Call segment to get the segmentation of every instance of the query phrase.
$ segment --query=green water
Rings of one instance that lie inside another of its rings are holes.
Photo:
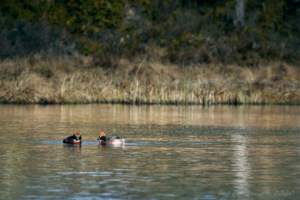
[[[0,199],[223,199],[300,199],[300,106],[213,106],[206,108],[199,106],[145,106],[111,105],[0,105]],[[126,146],[100,146],[96,140],[102,130],[108,135],[117,135],[126,138]],[[83,142],[81,146],[63,144],[62,140],[76,131],[82,132]]]

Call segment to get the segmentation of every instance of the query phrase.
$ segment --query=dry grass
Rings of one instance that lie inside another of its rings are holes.
[[[125,59],[120,60],[115,70],[93,66],[91,57],[69,58],[50,58],[44,59],[38,55],[34,58],[7,60],[0,62],[0,101],[10,103],[107,103],[155,104],[201,104],[205,105],[214,104],[285,104],[298,104],[300,100],[300,86],[298,78],[300,74],[299,68],[280,62],[269,62],[255,68],[249,68],[230,65],[225,66],[220,64],[195,65],[186,67],[179,66],[141,59],[134,61],[129,61]]]

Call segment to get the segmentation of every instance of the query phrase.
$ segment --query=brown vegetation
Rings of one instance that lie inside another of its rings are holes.
[[[299,68],[280,61],[268,62],[260,61],[257,67],[242,67],[235,65],[215,64],[214,62],[187,66],[182,66],[160,61],[154,56],[164,49],[151,50],[152,57],[137,56],[135,60],[122,59],[110,61],[115,63],[113,68],[98,67],[95,57],[82,56],[72,57],[55,57],[47,58],[37,55],[31,58],[9,59],[0,62],[0,102],[5,103],[120,103],[143,104],[201,104],[205,105],[214,104],[296,104],[300,102]]]

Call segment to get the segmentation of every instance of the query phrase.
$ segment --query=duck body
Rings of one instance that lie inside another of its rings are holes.
[[[107,137],[105,133],[101,132],[99,137],[98,139],[100,144],[104,145],[105,144],[125,144],[125,139],[123,139],[117,136],[113,135],[109,137]]]
[[[74,144],[80,144],[82,143],[81,139],[82,139],[81,133],[80,132],[76,133],[78,132],[74,132],[74,134],[63,140],[63,143]]]

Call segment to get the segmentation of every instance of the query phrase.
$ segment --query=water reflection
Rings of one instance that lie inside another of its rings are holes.
[[[252,179],[251,175],[252,171],[251,166],[248,160],[248,153],[247,149],[246,136],[242,135],[232,135],[232,142],[234,143],[233,148],[233,173],[235,174],[235,178],[234,183],[235,181],[235,187],[237,191],[249,191],[250,189],[250,185],[248,181]]]
[[[284,190],[295,191],[293,195],[283,197],[287,199],[300,199],[298,189],[300,184],[299,169],[299,107],[293,106],[213,106],[206,108],[199,106],[139,106],[117,105],[52,105],[48,106],[30,105],[19,106],[13,105],[0,105],[0,156],[1,164],[0,199],[10,199],[75,198],[132,199],[275,199],[282,199],[282,196],[245,196],[235,197],[228,195],[228,191],[250,191],[257,192],[267,190],[271,192]],[[112,135],[117,135],[126,138],[125,146],[99,145],[98,136],[102,131]],[[83,139],[83,144],[63,144],[62,140],[71,135],[75,131],[81,131]]]
[[[206,108],[199,106],[139,106],[117,105],[66,105],[62,106],[56,105],[47,106],[33,105],[16,106],[12,105],[1,105],[0,112],[8,115],[14,115],[16,126],[22,126],[31,121],[35,121],[37,126],[32,128],[33,130],[39,130],[43,127],[45,122],[55,120],[57,123],[55,129],[59,128],[65,131],[66,123],[76,127],[78,123],[83,124],[97,123],[102,124],[108,123],[113,124],[155,124],[159,125],[168,124],[184,124],[204,126],[227,126],[250,127],[257,126],[267,128],[278,128],[282,126],[290,126],[299,127],[300,112],[300,108],[295,106],[239,106],[235,107],[231,106],[213,106]],[[67,131],[72,133],[74,128]],[[2,122],[6,120],[2,117]]]
[[[66,151],[70,151],[68,150],[73,149],[73,152],[76,153],[80,153],[81,151],[81,144],[63,144],[63,145],[66,150]],[[67,154],[69,153],[65,153]]]
[[[106,144],[102,145],[104,144],[100,145],[100,144],[98,145],[99,147],[100,152],[104,152],[109,150],[112,149],[124,150],[125,148],[125,144]]]

